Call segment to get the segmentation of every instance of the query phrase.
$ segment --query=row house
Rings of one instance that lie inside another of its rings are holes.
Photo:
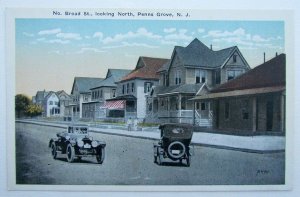
[[[196,102],[208,102],[212,103],[212,110],[214,115],[213,122],[213,128],[221,130],[228,130],[242,132],[278,132],[284,133],[285,129],[285,113],[286,79],[285,75],[286,71],[286,58],[285,54],[281,54],[270,60],[258,66],[237,78],[221,85],[207,93],[196,96],[193,100]]]
[[[100,82],[104,79],[103,78],[99,78],[81,77],[75,77],[73,83],[71,92],[71,96],[72,100],[69,104],[65,106],[65,115],[68,116],[72,117],[73,119],[77,119],[82,118],[82,104],[88,102],[90,102],[92,97],[92,92],[90,89],[94,87]]]
[[[106,105],[110,110],[110,117],[121,117],[125,119],[131,118],[138,119],[138,121],[144,121],[146,114],[146,96],[150,91],[153,86],[157,86],[159,82],[159,75],[156,71],[159,69],[169,60],[167,59],[148,57],[139,57],[135,69],[121,79],[117,84],[117,97],[106,100]]]
[[[157,70],[157,74],[159,74],[159,84],[152,88],[151,92],[147,96],[147,107],[146,109],[147,117],[146,121],[151,122],[175,122],[192,123],[194,110],[196,114],[197,122],[200,126],[211,126],[212,122],[212,116],[211,103],[208,101],[197,102],[194,106],[191,98],[199,94],[203,94],[209,91],[209,90],[237,77],[250,69],[250,67],[238,48],[237,46],[215,51],[205,45],[197,39],[194,39],[187,47],[175,46],[170,60],[164,64],[161,68]]]
[[[106,105],[106,100],[109,99],[116,98],[117,94],[116,92],[117,86],[116,82],[121,80],[123,77],[131,72],[131,70],[121,69],[108,69],[105,79],[96,84],[95,86],[90,89],[91,93],[91,100],[87,102],[83,102],[82,105],[82,116],[83,118],[92,119],[105,119],[106,117],[119,116],[118,110],[120,106],[116,105],[112,106]]]

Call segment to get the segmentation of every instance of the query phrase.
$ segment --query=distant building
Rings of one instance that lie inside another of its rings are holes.
[[[215,51],[205,45],[197,39],[194,39],[187,47],[175,46],[170,60],[157,70],[157,74],[159,74],[159,83],[151,91],[147,98],[147,122],[175,122],[192,123],[193,119],[193,103],[190,99],[197,95],[197,94],[207,92],[208,90],[235,78],[249,70],[250,68],[247,62],[241,53],[237,46]],[[205,100],[196,104],[196,111],[198,123],[202,126],[211,126],[211,113],[210,102],[205,101]]]
[[[42,91],[37,91],[36,95],[34,96],[35,98],[33,100],[33,104],[36,104],[42,107],[43,103],[44,100],[47,95],[48,95],[49,91],[44,90]]]
[[[250,131],[255,132],[259,131],[260,132],[270,131],[275,132],[285,132],[285,106],[286,84],[286,80],[285,76],[286,70],[286,58],[285,54],[282,54],[258,66],[237,78],[227,82],[212,90],[208,93],[197,96],[193,99],[197,102],[208,102],[212,103],[211,109],[213,112],[213,127],[222,130],[237,130],[240,132]]]
[[[106,105],[110,112],[109,117],[122,117],[126,119],[131,118],[136,118],[140,121],[143,121],[146,115],[146,96],[154,85],[158,85],[159,75],[155,72],[159,69],[168,61],[167,59],[148,57],[139,57],[137,64],[134,70],[127,75],[122,78],[117,84],[117,97],[106,100]]]
[[[43,101],[43,115],[47,117],[57,116],[61,116],[60,115],[59,99],[56,93],[52,91],[50,91],[46,96]]]
[[[131,70],[121,69],[108,69],[105,79],[96,84],[95,86],[90,89],[91,93],[91,100],[87,102],[82,102],[83,110],[82,116],[83,118],[94,119],[104,119],[108,116],[112,115],[114,114],[111,114],[109,106],[106,106],[106,100],[109,99],[115,98],[117,95],[117,91],[116,93],[117,86],[116,82],[121,80],[124,76],[131,72]]]
[[[99,78],[81,77],[75,77],[74,80],[71,92],[71,93],[70,97],[74,100],[65,106],[66,114],[67,115],[72,117],[76,119],[82,118],[82,103],[91,101],[92,93],[90,89],[94,87],[100,82],[104,79],[103,78]]]
[[[63,90],[59,90],[61,91],[57,91],[56,93],[59,99],[60,117],[61,116],[66,116],[66,107],[64,106],[68,106],[72,101],[72,97]]]

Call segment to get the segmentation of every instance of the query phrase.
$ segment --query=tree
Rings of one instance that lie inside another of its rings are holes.
[[[42,107],[38,105],[34,104],[29,104],[26,109],[25,112],[25,114],[31,117],[41,115],[43,111]]]
[[[26,95],[22,94],[17,94],[15,97],[15,109],[17,117],[22,117],[24,114],[26,110],[28,105],[29,105],[31,101],[30,100]]]

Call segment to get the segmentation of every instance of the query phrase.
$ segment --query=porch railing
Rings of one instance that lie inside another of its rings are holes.
[[[166,110],[162,111],[158,111],[157,114],[158,117],[174,117],[191,118],[193,117],[193,110],[173,110],[169,111]]]

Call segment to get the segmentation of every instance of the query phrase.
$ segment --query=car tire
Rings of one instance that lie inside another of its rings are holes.
[[[75,150],[73,146],[69,143],[67,147],[66,153],[67,155],[67,160],[70,164],[71,163],[74,161],[75,154]]]
[[[104,160],[105,156],[105,148],[99,148],[99,150],[97,152],[96,159],[99,164],[102,164]]]
[[[51,146],[51,154],[53,159],[56,159],[57,157],[57,148],[54,141],[53,143],[52,141]]]
[[[191,157],[189,156],[187,156],[186,161],[187,167],[190,167],[191,163]]]

